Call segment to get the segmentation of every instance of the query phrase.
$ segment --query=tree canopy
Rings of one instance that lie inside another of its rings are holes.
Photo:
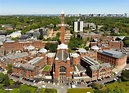
[[[56,52],[57,47],[58,43],[47,43],[45,46],[45,48],[51,52]]]
[[[129,37],[125,37],[123,41],[125,46],[129,47]]]
[[[8,64],[7,71],[7,73],[12,73],[12,64]]]
[[[121,77],[122,81],[129,81],[129,70],[123,70],[121,74]]]
[[[71,38],[68,44],[68,45],[70,49],[74,49],[78,48],[82,46],[83,43],[84,45],[84,40],[74,36],[72,37]]]

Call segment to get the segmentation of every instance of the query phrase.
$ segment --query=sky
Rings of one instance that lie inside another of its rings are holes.
[[[125,13],[129,14],[129,0],[0,0],[0,15],[18,14],[60,14],[62,10],[67,14],[80,14],[78,13],[85,14],[92,14],[90,13],[97,14],[111,14],[121,14]]]

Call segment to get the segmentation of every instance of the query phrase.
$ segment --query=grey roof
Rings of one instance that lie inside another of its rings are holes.
[[[6,36],[4,35],[0,35],[0,41],[3,42],[6,40]]]
[[[36,67],[30,64],[23,64],[23,66],[22,64],[23,68],[30,70],[32,70]]]
[[[37,37],[41,34],[37,31],[34,31],[33,33],[33,37]]]
[[[47,53],[47,55],[45,56],[50,57],[54,57],[55,55],[55,53]]]
[[[59,61],[66,61],[69,56],[68,53],[67,53],[63,50],[62,50],[58,53],[57,53],[56,57],[59,58]]]
[[[93,71],[99,70],[101,68],[111,68],[111,67],[110,63],[105,63],[98,65],[94,65],[90,66],[90,69]]]
[[[42,60],[43,60],[43,57],[37,57],[29,61],[28,62],[28,63],[33,65],[37,63]]]
[[[37,54],[39,52],[37,51],[30,51],[30,54],[33,55]]]
[[[75,57],[75,58],[79,56],[79,54],[77,53],[70,53],[70,57]]]
[[[81,48],[77,50],[79,51],[77,52],[83,53],[87,52],[86,49],[82,48]]]
[[[10,43],[15,42],[14,40],[13,40],[8,40],[4,42]]]
[[[102,53],[109,56],[117,58],[123,58],[126,54],[121,53],[123,52],[112,50],[105,50],[100,53]]]
[[[16,63],[14,66],[14,67],[19,68],[23,68],[29,70],[34,70],[35,66],[34,66],[30,64],[25,63],[27,64],[23,64],[19,62],[20,63]]]
[[[5,57],[0,57],[0,61],[3,62],[7,62],[8,60],[8,58],[4,56]]]
[[[22,67],[22,63],[18,62],[20,63],[17,63],[13,66],[18,68]]]
[[[82,60],[90,65],[99,65],[99,63],[93,59],[89,57],[83,57]]]
[[[21,52],[23,53],[19,53],[11,54],[6,56],[7,58],[12,59],[20,58],[28,56],[28,53],[26,52]]]
[[[47,51],[47,49],[43,48],[38,51],[41,53],[46,53]]]

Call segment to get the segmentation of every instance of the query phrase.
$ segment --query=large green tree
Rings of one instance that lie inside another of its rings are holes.
[[[7,74],[5,74],[3,84],[5,85],[3,86],[7,86],[10,85],[10,81],[9,78]]]
[[[56,52],[57,47],[58,43],[47,43],[45,46],[45,48],[51,52]]]
[[[0,73],[0,82],[1,84],[4,80],[4,74],[2,73]]]
[[[10,73],[12,73],[12,64],[8,64],[7,71],[8,75]]]
[[[129,70],[123,70],[121,74],[121,77],[122,81],[129,81]]]
[[[125,37],[123,41],[125,46],[129,47],[129,37]]]
[[[84,40],[74,36],[72,37],[71,38],[68,44],[68,45],[70,49],[75,49],[83,46],[84,42],[85,44]]]

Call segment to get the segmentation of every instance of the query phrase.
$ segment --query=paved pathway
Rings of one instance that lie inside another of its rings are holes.
[[[52,88],[57,89],[57,93],[67,93],[67,89],[72,88],[70,86],[59,84],[61,85],[56,85],[54,84],[41,82],[39,83],[35,83],[24,80],[22,80],[18,78],[11,76],[9,76],[11,80],[12,79],[15,81],[19,81],[23,83],[24,84],[30,85],[33,86],[37,86],[38,88],[42,88],[44,84],[46,88]],[[117,76],[120,76],[121,72],[120,70],[118,73],[110,78],[102,80],[103,81],[99,81],[96,83],[103,84],[106,82],[111,81]],[[86,88],[87,86],[87,84],[80,84],[82,85],[78,85],[75,87],[80,88]],[[129,68],[129,64],[127,64],[124,68],[125,70],[125,68]],[[41,90],[38,89],[36,93],[37,93]]]

